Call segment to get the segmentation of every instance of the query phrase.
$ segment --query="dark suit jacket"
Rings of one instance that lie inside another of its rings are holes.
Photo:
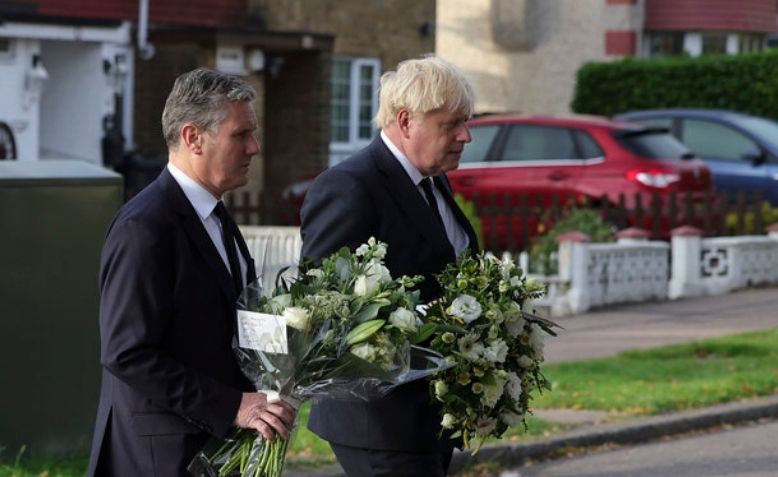
[[[422,299],[428,301],[438,296],[440,291],[433,276],[456,259],[454,250],[430,208],[397,160],[378,136],[370,145],[347,160],[327,170],[316,179],[308,192],[301,212],[302,218],[303,257],[318,260],[343,246],[353,250],[372,236],[389,245],[385,262],[393,277],[421,274],[426,278],[420,287]],[[400,387],[385,397],[368,403],[325,401],[313,405],[308,428],[325,439],[338,444],[364,448],[404,451],[433,451],[452,446],[449,442],[438,442],[440,415],[431,405],[426,381],[419,381]],[[455,203],[446,177],[442,175],[434,179],[470,239],[471,250],[477,251],[476,238],[471,226]]]
[[[234,421],[243,391],[252,389],[238,367],[232,348],[236,295],[228,271],[195,211],[166,168],[160,176],[119,211],[108,231],[101,257],[100,290],[100,318],[102,382],[88,475],[113,476],[185,476],[188,463],[211,435],[224,436]],[[249,276],[254,276],[253,264],[243,241],[239,237],[241,251],[249,264]]]

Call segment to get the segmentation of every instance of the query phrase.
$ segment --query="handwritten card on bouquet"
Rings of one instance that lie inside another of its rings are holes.
[[[253,349],[262,352],[283,354],[287,354],[288,350],[286,328],[286,319],[282,316],[241,310],[237,310],[238,332],[238,341],[241,348]]]

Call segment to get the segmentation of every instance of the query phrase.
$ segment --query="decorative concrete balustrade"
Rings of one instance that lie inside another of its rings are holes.
[[[673,271],[669,285],[669,298],[690,296],[724,294],[734,290],[751,286],[778,284],[778,224],[768,227],[768,236],[746,236],[703,238],[701,231],[692,227],[683,227],[673,231],[672,243]]]
[[[698,229],[685,226],[674,230],[671,243],[647,240],[648,232],[633,228],[620,231],[615,243],[591,243],[589,237],[579,232],[572,232],[558,236],[559,247],[558,256],[559,274],[551,276],[529,275],[534,279],[544,283],[548,286],[547,296],[537,304],[543,309],[550,310],[551,317],[579,313],[598,307],[613,304],[726,293],[744,287],[762,285],[778,285],[778,224],[768,227],[768,236],[747,236],[704,238]],[[249,250],[255,260],[258,272],[263,273],[263,285],[268,289],[273,288],[276,274],[284,268],[298,265],[301,247],[299,227],[241,226]],[[527,254],[521,254],[519,264],[524,270],[528,269]]]

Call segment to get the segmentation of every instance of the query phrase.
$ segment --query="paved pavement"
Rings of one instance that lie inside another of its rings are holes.
[[[547,362],[578,360],[615,355],[622,351],[647,348],[749,331],[778,327],[778,288],[763,288],[736,292],[721,296],[689,298],[679,300],[616,306],[579,315],[552,319],[565,328],[557,336],[546,341]],[[466,464],[483,461],[495,461],[506,467],[515,466],[527,459],[540,459],[569,447],[595,447],[605,444],[632,444],[670,435],[763,418],[778,419],[778,394],[768,397],[714,406],[697,410],[612,422],[602,413],[545,410],[536,414],[545,420],[579,424],[569,433],[530,443],[484,447],[473,459],[468,453],[456,452],[452,465],[452,475]],[[320,469],[316,471],[286,471],[287,477],[332,477],[344,475],[337,469]]]

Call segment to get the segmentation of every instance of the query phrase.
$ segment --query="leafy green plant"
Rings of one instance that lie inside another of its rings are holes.
[[[761,207],[758,212],[761,217],[761,221],[764,227],[778,222],[778,207],[771,207],[770,203],[765,201],[761,205]],[[760,234],[764,232],[763,230],[757,230],[755,225],[756,223],[756,215],[753,211],[749,211],[744,214],[743,221],[743,229],[742,233],[747,235],[752,234]],[[726,217],[726,230],[728,235],[734,235],[738,234],[738,228],[739,218],[737,212],[729,212]]]
[[[588,208],[570,208],[565,211],[563,216],[551,227],[547,233],[534,238],[530,251],[530,259],[529,263],[530,271],[535,273],[550,274],[558,272],[552,258],[552,254],[557,251],[558,247],[556,240],[563,233],[575,231],[583,232],[590,237],[593,242],[614,242],[614,231],[612,226],[604,221],[598,211]]]

